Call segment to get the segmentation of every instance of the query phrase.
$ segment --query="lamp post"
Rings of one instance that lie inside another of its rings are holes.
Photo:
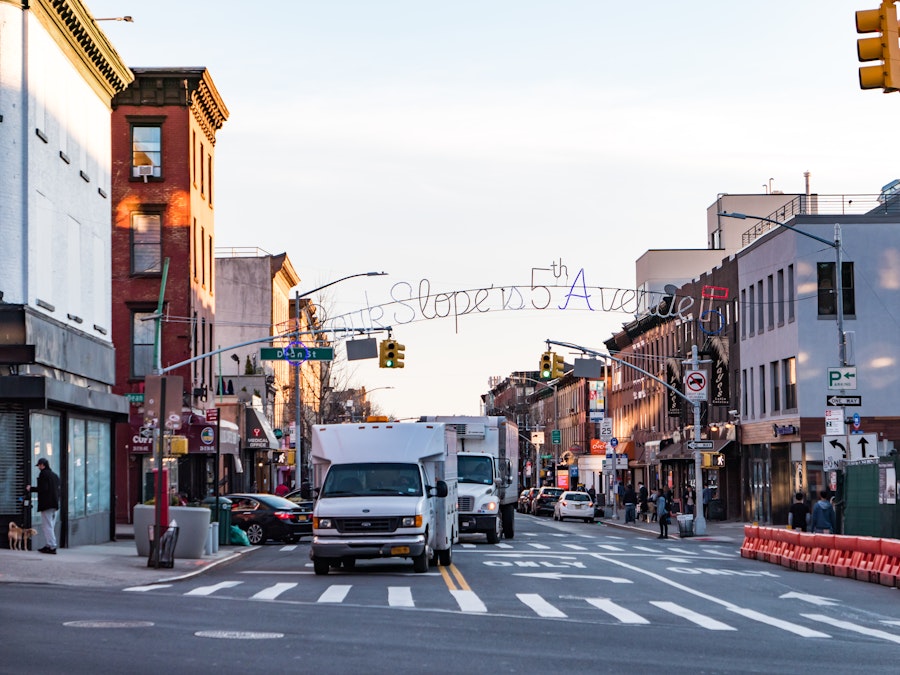
[[[301,394],[302,390],[300,377],[301,371],[301,362],[298,361],[295,366],[295,454],[300,456],[300,486],[303,490],[305,479],[308,487],[308,452],[302,443],[302,399]],[[301,329],[300,314],[301,307],[300,299],[339,283],[353,278],[365,276],[386,276],[386,272],[373,272],[351,274],[332,281],[302,293],[298,291],[295,296],[295,303],[297,327],[298,333]],[[304,494],[305,499],[309,494]]]

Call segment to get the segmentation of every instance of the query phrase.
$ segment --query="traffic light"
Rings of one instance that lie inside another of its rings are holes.
[[[882,88],[886,93],[900,90],[900,41],[898,41],[898,28],[897,11],[894,5],[894,0],[883,0],[878,9],[856,11],[856,27],[859,34],[881,32],[879,37],[860,38],[857,42],[858,59],[863,62],[874,61],[883,61],[878,65],[859,67],[859,78],[860,88],[864,90]]]
[[[539,370],[541,379],[551,379],[553,370],[553,352],[547,351],[542,354],[540,362],[540,366]]]
[[[404,361],[405,356],[404,354],[405,346],[391,339],[386,339],[381,341],[379,348],[379,367],[384,368],[402,368],[405,366]]]
[[[551,378],[556,379],[561,378],[564,374],[564,357],[558,355],[552,352],[552,361]]]

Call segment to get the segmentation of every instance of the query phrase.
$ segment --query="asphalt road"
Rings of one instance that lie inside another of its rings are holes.
[[[26,649],[4,650],[0,673],[176,673],[219,672],[416,673],[590,672],[799,673],[889,673],[900,649],[900,606],[896,590],[851,580],[797,572],[740,557],[737,541],[659,540],[644,533],[518,515],[516,538],[493,546],[473,537],[455,548],[452,566],[414,575],[410,562],[373,561],[323,576],[314,575],[308,559],[308,541],[292,546],[272,543],[194,578],[171,583],[97,589],[20,584],[0,587],[0,638],[8,645],[28,645]]]

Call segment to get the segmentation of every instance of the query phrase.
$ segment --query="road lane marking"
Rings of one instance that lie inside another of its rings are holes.
[[[613,602],[606,598],[585,598],[587,602],[597,608],[605,612],[622,623],[631,624],[649,624],[649,621],[636,613]]]
[[[297,583],[277,583],[251,596],[251,599],[256,600],[273,600],[283,593],[297,586]]]
[[[452,564],[448,566],[440,566],[439,569],[442,576],[448,588],[451,592],[458,589],[467,591],[471,590],[461,573],[455,565]]]
[[[535,549],[542,550],[548,550],[552,547],[542,544],[538,543],[529,543],[528,545],[533,548]]]
[[[415,607],[410,587],[398,587],[392,586],[388,588],[388,602],[390,607]]]
[[[461,611],[468,613],[487,613],[487,608],[474,592],[470,590],[450,590],[451,594],[456,601]]]
[[[580,545],[574,544],[563,544],[564,547],[574,550],[581,551],[586,551],[589,550],[585,547]]]
[[[352,586],[350,585],[332,585],[320,595],[317,601],[319,603],[339,603],[343,602]]]
[[[236,581],[225,581],[214,585],[199,587],[184,594],[187,596],[205,596],[210,595],[220,590],[234,587],[239,585],[244,582]]]
[[[783,620],[763,614],[754,610],[737,607],[730,607],[729,610],[747,618],[793,633],[801,637],[810,638],[830,638],[831,636],[825,633],[794,624],[788,621]]]
[[[552,605],[537,594],[531,594],[521,593],[516,595],[519,600],[531,609],[539,616],[547,618],[567,618],[567,615]]]
[[[670,613],[683,618],[709,630],[732,631],[736,630],[736,628],[707,616],[701,614],[680,606],[674,603],[665,601],[651,601],[651,604]]]
[[[496,548],[507,549],[512,549],[513,547],[512,545],[505,543],[498,543],[494,545]]]
[[[843,621],[819,614],[801,614],[806,618],[820,623],[824,623],[850,631],[855,632],[871,637],[879,638],[900,644],[900,636],[876,629],[863,627],[849,622]]]
[[[152,585],[138,586],[123,589],[124,591],[129,592],[144,592],[151,591],[159,589],[171,587],[173,584],[150,584]]]
[[[279,551],[284,552],[289,552],[294,551],[297,547],[297,545],[285,545],[280,548]]]
[[[621,552],[625,551],[621,547],[613,545],[607,544],[598,544],[598,548],[613,552]]]

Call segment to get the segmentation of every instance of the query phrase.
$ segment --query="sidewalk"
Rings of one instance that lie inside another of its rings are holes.
[[[220,547],[217,552],[199,559],[180,559],[176,557],[172,568],[156,568],[147,566],[147,557],[138,555],[132,532],[128,526],[117,526],[117,541],[108,543],[67,548],[59,548],[56,555],[43,554],[36,551],[17,551],[0,548],[0,583],[36,583],[92,587],[142,585],[175,581],[199,574],[215,566],[226,562],[252,549],[251,547],[229,546]]]
[[[679,526],[677,518],[672,518],[668,531],[670,539],[680,539],[687,541],[707,542],[711,541],[722,542],[735,542],[739,547],[743,540],[745,523],[740,521],[730,521],[706,520],[706,534],[687,537],[681,537],[679,533]],[[625,524],[624,508],[618,512],[616,519],[610,515],[602,518],[598,518],[597,522],[607,526],[641,532],[657,537],[660,533],[658,522],[647,523],[641,520]]]

